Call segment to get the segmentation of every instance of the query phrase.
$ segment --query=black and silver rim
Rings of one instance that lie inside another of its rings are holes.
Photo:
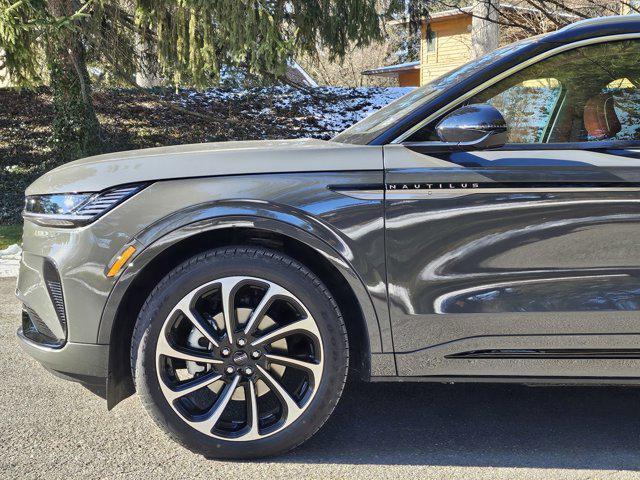
[[[248,441],[270,436],[286,428],[298,419],[309,406],[319,387],[323,372],[323,354],[321,336],[315,321],[309,311],[299,299],[283,287],[267,280],[251,277],[237,276],[217,279],[191,291],[175,306],[165,320],[156,345],[157,374],[162,393],[173,410],[188,424],[201,433],[223,440]]]

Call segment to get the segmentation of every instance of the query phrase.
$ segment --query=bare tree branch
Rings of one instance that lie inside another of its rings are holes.
[[[498,11],[499,19],[490,18],[486,16],[479,15],[470,11],[465,10],[458,4],[450,4],[444,1],[438,1],[438,3],[446,8],[459,11],[460,13],[470,17],[492,22],[507,27],[520,28],[528,33],[537,34],[535,30],[527,25],[506,20],[507,17],[504,12],[504,7],[502,8],[498,7]]]

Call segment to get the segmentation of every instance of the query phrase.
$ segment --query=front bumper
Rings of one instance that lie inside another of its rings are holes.
[[[42,364],[47,369],[85,384],[104,384],[108,371],[108,361],[109,345],[104,345],[67,342],[61,348],[52,348],[34,342],[24,336],[21,327],[17,333],[19,343],[25,352]]]
[[[24,351],[53,373],[66,379],[77,381],[89,387],[100,387],[104,390],[108,373],[109,346],[97,340],[102,311],[115,279],[107,278],[104,272],[106,266],[126,241],[133,236],[128,232],[114,232],[114,226],[108,217],[86,227],[70,229],[44,227],[27,220],[24,225],[23,249],[16,291],[16,295],[23,305],[22,324],[17,333],[19,343]]]
[[[149,225],[171,213],[174,209],[194,202],[186,193],[201,190],[184,188],[184,181],[155,183],[117,206],[91,224],[76,228],[60,228],[41,226],[29,220],[24,221],[23,249],[16,291],[16,295],[35,322],[24,322],[27,330],[18,330],[19,342],[25,351],[52,372],[86,384],[104,384],[109,372],[109,338],[99,340],[100,326],[105,305],[117,278],[107,276],[108,267],[121,252],[122,248],[134,240],[136,234]],[[36,334],[29,330],[30,323],[35,327]],[[209,191],[203,191],[201,195],[211,196]]]
[[[91,224],[76,228],[59,228],[42,226],[26,219],[24,224],[23,249],[16,293],[24,305],[39,317],[56,339],[79,344],[108,343],[108,339],[100,342],[99,333],[103,311],[117,278],[107,276],[108,268],[126,245],[135,240],[136,234],[159,219],[164,217],[185,202],[192,203],[189,198],[183,198],[183,182],[161,182],[151,185],[108,212]]]
[[[26,221],[24,226],[23,251],[16,291],[16,295],[23,305],[22,324],[17,333],[19,343],[24,351],[53,373],[66,379],[77,381],[90,388],[99,387],[104,390],[108,373],[109,345],[99,344],[97,339],[102,308],[114,281],[104,276],[104,267],[121,246],[120,242],[98,241],[92,228],[60,229],[42,227]]]

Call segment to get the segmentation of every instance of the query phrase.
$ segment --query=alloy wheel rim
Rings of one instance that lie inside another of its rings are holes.
[[[183,421],[201,433],[219,439],[234,441],[247,441],[265,438],[286,428],[298,419],[310,405],[322,380],[324,361],[321,336],[314,318],[304,304],[288,290],[274,282],[254,277],[234,276],[217,279],[195,288],[177,303],[165,320],[156,344],[156,367],[160,388],[167,402]],[[243,320],[238,312],[248,312]]]

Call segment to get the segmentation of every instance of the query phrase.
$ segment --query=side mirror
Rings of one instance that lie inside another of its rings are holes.
[[[507,139],[507,124],[501,113],[493,106],[486,104],[472,104],[460,108],[449,114],[440,121],[436,127],[436,132],[441,141],[456,147],[464,149],[480,149],[498,147],[504,145]]]

